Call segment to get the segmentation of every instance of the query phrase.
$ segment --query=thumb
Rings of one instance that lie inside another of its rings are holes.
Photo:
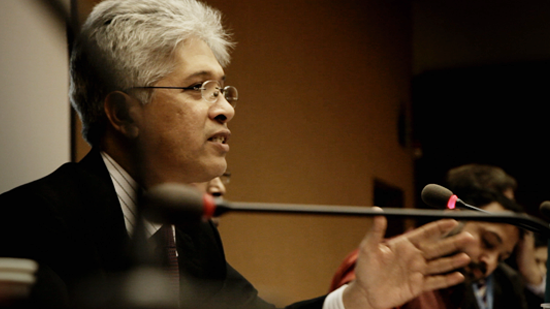
[[[363,246],[367,248],[364,249],[375,249],[383,241],[387,226],[387,220],[385,216],[375,216],[371,227],[369,231],[365,237],[363,241]],[[383,212],[381,208],[375,206],[374,209]]]

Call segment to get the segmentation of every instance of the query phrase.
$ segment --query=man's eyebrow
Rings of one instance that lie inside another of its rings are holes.
[[[503,241],[500,235],[497,233],[493,231],[488,230],[487,232],[495,237],[499,243],[499,244],[503,244]]]
[[[213,73],[209,71],[199,71],[197,72],[192,74],[187,77],[186,80],[191,79],[196,77],[213,76]],[[221,81],[225,81],[226,77],[225,75],[221,77]]]
[[[500,246],[501,245],[503,244],[502,237],[496,232],[489,229],[486,229],[483,233],[483,238],[487,239],[487,241],[493,242],[491,241],[493,240],[489,240],[488,241],[487,237],[493,238],[494,236],[494,240],[496,240]]]

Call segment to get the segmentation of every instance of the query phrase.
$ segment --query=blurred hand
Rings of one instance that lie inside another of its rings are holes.
[[[519,271],[526,283],[533,285],[541,284],[543,279],[543,275],[540,270],[536,262],[535,253],[535,240],[533,232],[529,231],[525,231],[524,237],[520,240],[518,244],[517,257],[517,265]]]
[[[474,243],[474,239],[469,233],[463,232],[447,238],[443,238],[448,232],[458,225],[457,221],[448,219],[432,222],[409,232],[386,241],[384,239],[387,222],[385,216],[374,217],[372,228],[360,244],[359,253],[355,269],[356,280],[352,281],[346,288],[343,295],[344,304],[347,309],[363,308],[384,309],[392,308],[404,304],[426,291],[450,287],[462,282],[465,278],[462,274],[454,270],[469,264],[470,258],[464,253],[455,253],[465,246]]]

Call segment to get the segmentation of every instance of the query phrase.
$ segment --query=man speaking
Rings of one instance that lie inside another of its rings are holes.
[[[83,121],[83,136],[93,146],[90,152],[80,163],[67,163],[44,178],[14,189],[0,196],[0,255],[33,259],[39,263],[38,280],[26,304],[39,308],[78,306],[82,298],[80,287],[89,278],[96,278],[97,286],[116,286],[118,276],[131,270],[133,257],[130,249],[135,230],[142,230],[136,208],[140,192],[162,183],[190,184],[208,181],[224,173],[231,134],[227,124],[234,118],[238,91],[227,83],[223,67],[229,63],[230,38],[221,25],[221,13],[195,0],[106,0],[97,5],[82,28],[71,55],[71,102]],[[440,237],[458,224],[453,220],[438,221],[384,243],[385,217],[375,217],[372,229],[362,241],[356,269],[357,280],[327,296],[291,305],[296,308],[388,308],[400,305],[426,291],[455,285],[465,278],[454,270],[469,263],[469,257],[463,253],[447,256],[472,241],[472,236],[464,232],[440,242]],[[273,308],[259,297],[253,286],[226,262],[219,234],[210,221],[190,226],[163,226],[147,221],[143,229],[147,237],[153,237],[162,229],[173,247],[169,256],[178,261],[165,261],[165,266],[175,266],[180,306],[186,308]]]

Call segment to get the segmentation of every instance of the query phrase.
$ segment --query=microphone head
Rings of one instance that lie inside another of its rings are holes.
[[[425,203],[430,206],[438,209],[447,208],[449,201],[454,194],[448,189],[442,186],[435,184],[427,184],[423,189],[421,193],[421,197],[424,202]]]
[[[546,218],[550,219],[550,201],[546,201],[542,202],[539,208],[540,213],[546,217]]]
[[[193,187],[175,183],[165,183],[153,187],[144,192],[140,205],[142,207],[143,215],[150,221],[158,223],[184,224],[190,224],[199,223],[203,217],[204,211],[203,203],[204,203],[203,195],[197,189]]]

